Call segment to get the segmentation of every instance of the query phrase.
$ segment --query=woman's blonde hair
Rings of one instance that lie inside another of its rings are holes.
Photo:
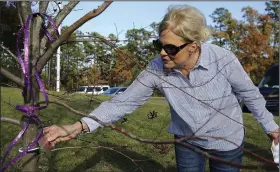
[[[186,41],[195,41],[199,43],[204,42],[208,40],[210,36],[210,30],[208,29],[205,17],[199,10],[193,7],[185,5],[182,5],[178,6],[170,6],[167,13],[164,17],[159,26],[159,33],[166,29],[171,29],[172,32],[181,37]]]

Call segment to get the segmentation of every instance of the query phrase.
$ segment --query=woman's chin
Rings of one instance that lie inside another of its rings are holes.
[[[168,63],[164,63],[164,68],[171,69],[175,67],[175,65],[173,64]]]

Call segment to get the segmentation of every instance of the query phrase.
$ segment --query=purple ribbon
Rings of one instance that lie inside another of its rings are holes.
[[[38,15],[44,19],[45,16],[54,28],[58,38],[59,34],[55,23],[52,18],[45,14],[35,13],[28,16],[27,20],[24,26],[21,27],[17,35],[17,45],[16,43],[18,61],[24,75],[24,81],[23,96],[25,99],[28,92],[28,90],[31,94],[31,105],[20,105],[16,106],[16,109],[24,113],[30,117],[27,123],[16,137],[9,146],[2,159],[1,163],[2,167],[0,171],[3,172],[21,158],[26,154],[27,154],[29,150],[35,147],[39,140],[43,135],[43,130],[41,130],[39,135],[20,153],[4,166],[5,159],[6,159],[12,149],[25,132],[29,126],[32,119],[36,121],[42,128],[44,127],[39,117],[34,114],[34,111],[38,110],[37,111],[47,107],[49,102],[47,92],[41,79],[36,66],[35,69],[35,76],[41,92],[43,93],[46,103],[46,105],[42,106],[34,106],[34,97],[32,89],[32,85],[30,81],[29,62],[29,48],[28,50],[29,44],[29,26],[32,16]],[[18,43],[19,45],[19,40],[23,30],[24,30],[24,59],[22,59],[19,48]],[[54,40],[45,27],[45,31],[47,38],[54,42]]]

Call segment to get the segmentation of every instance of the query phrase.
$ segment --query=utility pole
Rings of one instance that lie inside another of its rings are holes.
[[[60,92],[60,69],[61,65],[60,67],[61,50],[60,45],[57,50],[57,56],[56,54],[57,58],[57,65],[56,69],[57,69],[56,85],[56,91],[59,92]],[[62,2],[61,0],[58,5],[59,5],[60,10],[62,10],[63,7]],[[58,31],[60,35],[61,33],[61,29],[62,23],[58,26]]]

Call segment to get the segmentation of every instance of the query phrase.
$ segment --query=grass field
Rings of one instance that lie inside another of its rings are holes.
[[[63,149],[47,153],[40,154],[40,170],[46,172],[101,172],[105,171],[124,172],[136,172],[140,171],[130,158],[132,158],[145,172],[164,171],[176,172],[174,148],[172,144],[162,148],[153,145],[140,143],[125,136],[117,132],[105,127],[98,130],[90,134],[80,136],[76,139],[69,142],[59,143],[55,148],[74,147],[71,149]],[[115,124],[143,138],[156,139],[172,139],[174,135],[168,134],[167,129],[170,119],[168,104],[162,98],[152,97],[147,103],[138,109],[132,114],[125,117],[127,121],[121,120]],[[271,143],[260,126],[253,117],[252,115],[248,113],[244,115],[244,121],[246,128],[245,148],[263,157],[270,159],[272,158],[270,150]],[[18,105],[22,104],[21,90],[14,88],[9,88],[1,87],[1,116],[9,117],[20,119],[21,113],[15,110],[13,106],[6,104]],[[56,124],[61,125],[75,122],[80,117],[52,103],[48,108],[41,111],[40,117],[44,124]],[[96,96],[93,97],[81,95],[73,95],[67,94],[63,95],[57,94],[67,100],[63,101],[77,110],[88,113],[99,104],[89,100],[93,98],[100,102],[108,99],[108,97]],[[1,157],[11,142],[21,129],[14,125],[6,123],[1,123]],[[255,164],[259,164],[263,162],[244,154],[243,165]],[[17,143],[8,159],[9,160],[17,154],[22,143]],[[21,162],[19,161],[7,171],[20,171],[21,166]],[[157,111],[157,118],[149,119],[147,114],[152,111]],[[115,151],[97,146],[115,147]],[[278,124],[279,117],[274,117]],[[266,171],[260,170],[250,170],[251,171]],[[85,148],[73,148],[83,146]],[[50,99],[55,99],[51,95]]]

